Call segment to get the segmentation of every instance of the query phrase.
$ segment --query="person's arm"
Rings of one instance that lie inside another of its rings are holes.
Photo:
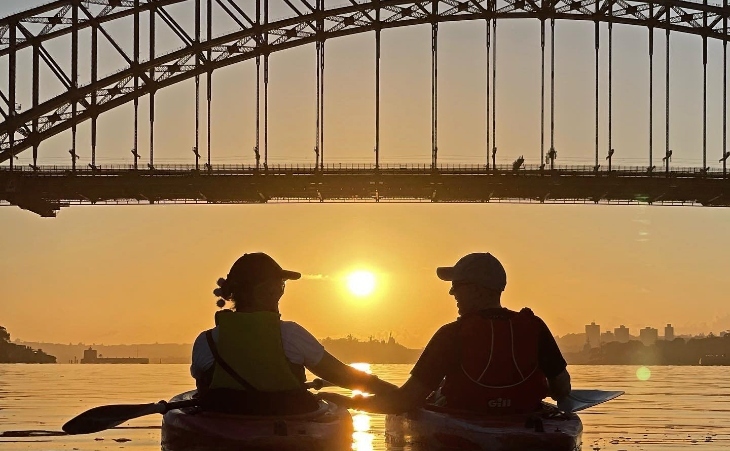
[[[566,368],[556,376],[552,378],[548,378],[549,393],[548,394],[553,400],[558,401],[564,398],[570,394],[571,388],[570,376]]]
[[[539,337],[538,356],[539,365],[548,380],[548,395],[556,401],[564,398],[570,393],[571,389],[570,376],[567,370],[567,364],[558,346],[556,341],[546,324],[540,320],[543,327]]]
[[[385,395],[377,395],[368,397],[362,396],[349,397],[332,393],[320,393],[319,396],[324,399],[349,408],[375,413],[390,414],[396,414],[405,412],[419,408],[426,404],[426,398],[432,392],[432,388],[422,382],[418,379],[411,377],[402,387]]]
[[[205,380],[209,382],[214,364],[214,358],[210,349],[205,335],[207,331],[205,331],[198,335],[198,336],[194,342],[192,350],[192,362],[190,368],[191,375],[196,381]]]
[[[323,356],[317,364],[308,369],[317,376],[330,382],[338,386],[373,394],[383,394],[390,393],[399,388],[397,386],[379,379],[377,376],[368,374],[343,363],[324,350]]]

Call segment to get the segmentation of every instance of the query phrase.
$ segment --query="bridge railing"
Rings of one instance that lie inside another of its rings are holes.
[[[390,174],[406,173],[410,174],[471,175],[487,174],[500,175],[540,175],[601,176],[642,177],[649,175],[648,167],[642,166],[613,166],[611,170],[602,166],[597,170],[591,165],[555,165],[551,170],[549,166],[525,165],[516,170],[511,164],[500,164],[488,167],[483,164],[439,164],[435,170],[428,163],[393,163],[377,165],[369,163],[344,163],[327,164],[323,168],[313,164],[299,163],[270,165],[267,167],[244,164],[217,164],[197,168],[191,164],[163,164],[150,168],[140,167],[136,169],[130,164],[99,165],[93,168],[89,166],[79,166],[74,169],[67,165],[15,166],[12,171],[28,175],[48,176],[71,175],[87,176],[91,175],[110,176],[125,174],[134,175],[155,175],[212,174],[217,175],[276,174],[362,174],[366,172]],[[668,175],[672,177],[702,177],[717,178],[726,175],[721,168],[709,168],[706,172],[698,167],[671,167],[667,173],[664,169],[655,168],[652,172],[654,176],[659,177]],[[9,167],[0,167],[0,172],[7,173],[11,171]]]

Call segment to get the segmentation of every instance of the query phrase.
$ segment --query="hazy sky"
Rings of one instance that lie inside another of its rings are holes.
[[[62,210],[57,219],[43,219],[14,207],[0,208],[0,231],[4,237],[0,262],[0,323],[19,339],[40,341],[116,343],[191,342],[200,330],[210,326],[215,309],[214,284],[243,252],[266,251],[287,268],[305,273],[303,280],[289,283],[280,308],[285,318],[298,321],[319,337],[353,335],[393,336],[409,346],[422,346],[440,325],[455,318],[457,312],[447,284],[436,279],[435,266],[453,264],[463,253],[492,251],[506,266],[509,280],[503,303],[512,309],[530,305],[559,334],[581,331],[590,320],[611,328],[624,324],[634,329],[673,323],[678,334],[730,329],[730,313],[725,277],[730,246],[727,234],[730,210],[689,207],[608,206],[582,205],[280,204],[213,206],[74,207]],[[383,32],[382,87],[382,162],[430,162],[430,71],[429,26]],[[444,24],[440,33],[439,149],[441,162],[480,162],[484,153],[484,22]],[[371,162],[373,143],[373,33],[327,42],[326,162]],[[498,160],[507,164],[522,153],[530,164],[539,160],[539,22],[510,20],[498,24]],[[560,164],[593,164],[593,24],[558,22],[556,41],[556,146]],[[270,162],[314,162],[314,48],[307,46],[271,56]],[[646,29],[615,26],[613,147],[615,164],[647,165]],[[254,66],[249,62],[215,73],[213,162],[253,162]],[[672,33],[672,131],[673,165],[701,164],[701,39]],[[158,93],[157,162],[192,163],[194,97],[190,81]],[[130,163],[132,109],[127,106],[101,116],[98,163]],[[721,153],[721,44],[711,43],[708,145],[709,163],[715,165]],[[655,156],[664,152],[663,34],[658,31],[655,52]],[[372,297],[357,299],[346,290],[343,277],[353,269],[369,269],[377,275],[378,288]],[[42,146],[40,164],[68,164],[69,134],[62,134]],[[81,164],[89,163],[88,124],[82,125],[79,136]],[[0,4],[0,16],[40,3],[13,0]],[[140,154],[147,155],[146,98],[142,102]],[[601,155],[606,155],[606,104],[602,105]],[[105,75],[123,67],[106,52]],[[124,26],[112,29],[127,48],[131,40]],[[7,59],[0,60],[0,85],[7,84]],[[602,101],[606,99],[606,66],[602,66]],[[185,20],[185,7],[175,7],[170,12]],[[46,81],[47,96],[55,95],[53,83]],[[18,163],[27,165],[30,152],[25,152]],[[604,63],[608,47],[604,40],[601,50]],[[161,39],[171,49],[180,45]]]

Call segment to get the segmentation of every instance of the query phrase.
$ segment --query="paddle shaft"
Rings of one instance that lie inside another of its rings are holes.
[[[111,405],[95,407],[86,411],[75,417],[63,425],[62,429],[69,434],[80,434],[97,432],[111,428],[135,418],[157,413],[164,414],[171,410],[199,406],[201,401],[200,397],[185,400],[172,402],[160,401],[156,403],[133,405]],[[318,390],[326,386],[335,385],[327,381],[320,379],[315,379],[314,381],[305,383],[304,387]]]
[[[193,398],[188,400],[169,402],[161,401],[154,404],[159,406],[159,413],[162,414],[166,413],[171,410],[179,409],[198,406],[200,403],[200,398]],[[303,385],[308,389],[313,389],[318,390],[323,387],[334,386],[334,384],[328,381],[319,378],[309,382],[307,382]]]

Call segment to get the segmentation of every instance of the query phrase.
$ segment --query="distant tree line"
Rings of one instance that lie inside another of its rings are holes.
[[[10,342],[10,334],[5,327],[0,326],[0,363],[56,363],[56,357],[47,354],[40,350],[35,350],[27,346],[14,344]]]
[[[320,341],[329,352],[342,361],[350,363],[355,362],[362,362],[382,364],[407,364],[414,363],[418,358],[423,350],[419,349],[410,349],[398,343],[391,337],[387,340],[378,340],[371,336],[367,341],[361,341],[349,334],[346,338],[333,339],[328,337]]]

